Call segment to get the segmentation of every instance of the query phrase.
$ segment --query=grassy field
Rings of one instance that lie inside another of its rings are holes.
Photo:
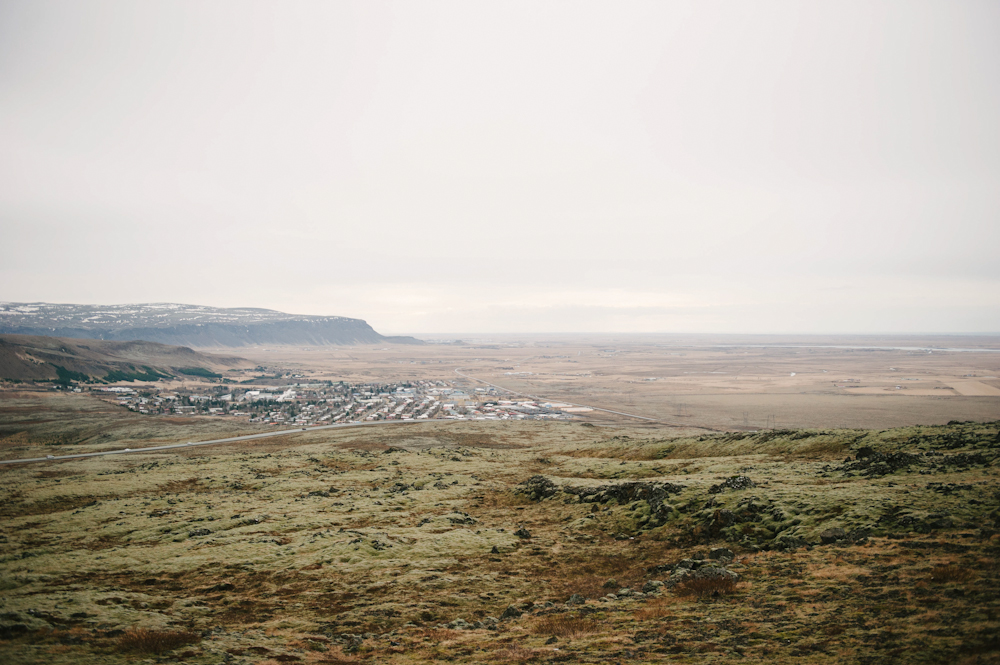
[[[121,448],[209,439],[267,431],[262,427],[240,420],[224,418],[150,417],[130,411],[118,405],[87,395],[38,389],[32,390],[0,390],[0,459],[25,458],[37,456],[82,453]]]
[[[785,430],[699,434],[682,430],[544,422],[427,423],[392,428],[309,432],[249,444],[0,468],[0,660],[6,663],[478,663],[555,662],[1000,663],[998,423],[967,423],[882,430]],[[216,434],[219,422],[141,417],[81,397],[38,394],[5,399],[0,424],[4,456],[155,440],[190,440]]]

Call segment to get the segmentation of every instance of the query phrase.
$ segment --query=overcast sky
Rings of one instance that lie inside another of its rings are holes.
[[[178,302],[360,317],[384,333],[455,332],[1000,332],[1000,2],[988,1],[658,2],[123,2],[0,0],[0,300],[93,303]]]

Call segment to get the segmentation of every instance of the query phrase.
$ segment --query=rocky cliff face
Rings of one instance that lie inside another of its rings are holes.
[[[226,309],[168,303],[102,306],[37,303],[0,303],[0,334],[40,335],[53,337],[113,340],[142,340],[173,345],[201,347],[234,347],[265,344],[320,345],[342,345],[387,343],[420,344],[418,339],[407,337],[386,337],[378,333],[363,320],[332,316],[300,316],[265,309],[239,308]]]

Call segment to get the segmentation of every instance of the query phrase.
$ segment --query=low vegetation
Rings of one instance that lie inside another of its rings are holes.
[[[1000,443],[997,422],[878,430],[791,431],[669,437],[666,430],[528,422],[522,423],[431,423],[384,429],[331,430],[216,447],[0,468],[4,520],[0,529],[0,660],[6,663],[129,663],[152,657],[162,663],[543,663],[673,662],[874,663],[999,663],[1000,487],[996,473]],[[7,411],[3,440],[24,456],[71,431],[21,412]],[[161,438],[197,439],[197,421],[159,419]],[[108,420],[109,445],[138,427],[127,414],[84,417]]]
[[[184,368],[178,368],[177,371],[183,375],[203,377],[204,378],[222,378],[222,375],[205,368],[199,367],[188,367]]]
[[[678,584],[675,588],[675,593],[681,596],[694,596],[700,598],[710,597],[715,598],[733,593],[736,589],[736,583],[732,578],[726,577],[717,577],[713,578],[702,578],[694,579]]]
[[[171,378],[169,374],[144,366],[140,368],[133,366],[128,366],[127,368],[121,369],[109,370],[102,379],[109,383],[125,381],[129,382],[136,381],[154,381]]]
[[[564,638],[572,638],[601,633],[601,624],[595,618],[575,615],[571,613],[558,613],[545,616],[531,626],[530,631],[537,635],[554,636]]]
[[[131,628],[124,631],[116,640],[116,645],[120,651],[125,652],[147,654],[161,654],[199,641],[201,636],[196,633],[184,631],[160,631],[143,628]]]

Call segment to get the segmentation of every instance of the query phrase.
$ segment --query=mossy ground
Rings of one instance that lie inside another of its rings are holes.
[[[399,428],[315,432],[254,444],[0,469],[0,655],[5,663],[92,663],[171,662],[199,663],[648,662],[1000,662],[1000,562],[997,424],[970,424],[877,431],[841,430],[678,437],[669,430],[592,427],[565,423],[428,423]],[[733,549],[739,582],[731,593],[699,597],[666,590],[608,599],[606,594],[670,575],[661,568],[712,546]],[[586,500],[563,490],[536,501],[517,489],[538,474],[561,488],[661,481],[682,487],[658,513],[644,501]],[[125,650],[121,632],[133,627],[201,636],[160,655]],[[441,624],[497,617],[511,604],[525,612],[490,629],[454,630]],[[150,419],[162,438],[186,439],[190,426]],[[712,490],[736,474],[748,476],[756,487]],[[912,454],[909,465],[892,470],[878,455]],[[823,533],[837,527],[856,536],[822,545]],[[583,605],[565,605],[572,593],[588,598]],[[24,445],[33,445],[31,426],[22,426]]]

